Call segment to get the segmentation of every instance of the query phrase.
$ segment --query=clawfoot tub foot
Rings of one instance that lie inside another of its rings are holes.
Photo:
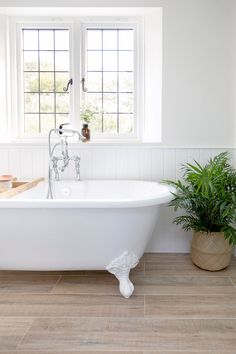
[[[129,279],[129,274],[125,275],[119,276],[116,276],[119,281],[119,287],[120,293],[124,296],[122,297],[129,298],[131,296],[134,290],[134,286],[132,282]]]
[[[106,268],[110,273],[114,274],[119,281],[119,288],[120,292],[125,298],[129,298],[132,294],[134,290],[134,286],[130,280],[129,277],[130,270],[135,267],[138,263],[139,261],[137,257],[134,253],[130,253],[126,250],[121,256],[113,260]]]

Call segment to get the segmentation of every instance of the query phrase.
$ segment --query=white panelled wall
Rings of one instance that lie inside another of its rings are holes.
[[[99,144],[83,144],[73,145],[72,153],[78,154],[81,158],[81,179],[131,179],[160,181],[163,179],[177,179],[181,177],[181,164],[188,162],[193,162],[194,159],[203,163],[207,162],[209,158],[223,151],[228,150],[232,153],[233,161],[235,165],[235,153],[234,149],[224,148],[171,148],[160,147],[153,145],[129,145],[115,146]],[[46,145],[8,144],[0,144],[0,174],[10,172],[22,180],[37,178],[43,176],[47,178],[48,160],[48,149]],[[179,227],[172,224],[174,212],[165,205],[161,207],[156,229],[146,251],[155,252],[189,252],[191,235],[185,232]],[[73,178],[73,165],[61,178]]]
[[[136,144],[102,144],[97,143],[73,145],[73,149],[81,156],[81,179],[137,179],[158,181],[166,178],[173,179],[181,177],[180,164],[195,159],[204,163],[212,156],[226,150],[225,145],[234,147],[226,149],[235,153],[236,131],[235,109],[236,67],[236,0],[120,0],[56,0],[21,0],[0,0],[0,174],[8,172],[12,173],[20,179],[29,179],[47,176],[48,155],[47,144],[11,143],[11,124],[14,129],[14,105],[7,104],[7,97],[15,96],[7,88],[6,68],[9,62],[8,51],[9,44],[6,40],[5,16],[43,16],[62,17],[79,16],[87,11],[86,7],[93,7],[97,15],[104,16],[107,7],[114,7],[118,17],[120,6],[130,7],[133,12],[136,7],[162,7],[162,50],[159,58],[162,62],[162,88],[161,141],[160,146],[154,143]],[[154,252],[188,252],[191,236],[172,224],[174,213],[166,206],[162,206],[155,232],[147,250]],[[159,99],[157,87],[159,84],[154,79],[148,93],[155,105]],[[63,177],[72,177],[73,170]],[[158,117],[153,110],[152,115],[155,121]],[[158,43],[156,42],[150,47],[157,48]],[[149,69],[153,71],[150,61]],[[187,147],[193,144],[193,148]],[[236,161],[234,156],[234,166]]]

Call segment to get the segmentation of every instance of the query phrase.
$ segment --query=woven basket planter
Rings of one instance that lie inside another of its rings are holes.
[[[192,262],[199,267],[205,270],[213,271],[217,271],[226,268],[230,263],[233,251],[233,247],[229,245],[229,241],[224,238],[224,232],[208,233],[195,232],[193,236],[191,248]]]

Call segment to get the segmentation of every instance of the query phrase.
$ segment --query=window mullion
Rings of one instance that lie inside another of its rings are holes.
[[[55,30],[53,30],[53,50],[54,48],[53,53],[53,65],[54,73],[53,71],[54,85],[54,125],[56,128],[56,116],[57,118],[56,111],[56,79],[55,62]]]
[[[102,39],[102,51],[101,53],[102,57],[101,61],[102,59],[102,84],[101,82],[102,86],[102,110],[101,114],[102,118],[102,134],[104,131],[104,92],[103,94],[104,88],[104,77],[103,73],[104,67],[103,63],[104,64],[103,47],[103,34],[104,30],[102,29],[101,33]]]
[[[119,30],[117,30],[117,131],[119,134]]]
[[[41,79],[40,70],[40,53],[39,48],[40,50],[39,35],[39,30],[37,30],[38,34],[38,86],[39,90],[38,95],[39,106],[38,110],[39,114],[38,118],[39,120],[39,133],[41,133],[41,117],[40,110],[41,104],[40,102],[41,98],[40,91],[41,93],[40,84]]]

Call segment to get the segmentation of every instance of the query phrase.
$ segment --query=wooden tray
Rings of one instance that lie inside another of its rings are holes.
[[[43,177],[30,181],[13,181],[13,188],[2,192],[0,192],[0,199],[9,198],[11,198],[18,194],[30,189],[34,187],[39,183],[45,179]]]

